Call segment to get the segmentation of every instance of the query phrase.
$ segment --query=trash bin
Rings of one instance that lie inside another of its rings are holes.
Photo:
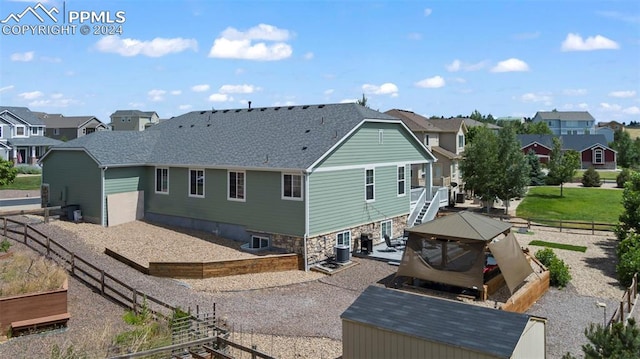
[[[349,262],[350,257],[349,254],[349,246],[342,245],[338,245],[335,247],[336,255],[336,262],[341,263],[345,263]]]
[[[362,233],[360,239],[360,250],[361,254],[365,254],[367,255],[373,252],[373,241],[371,238],[370,234],[368,234]]]
[[[67,205],[64,209],[66,217],[69,220],[74,220],[74,211],[80,210],[80,205],[77,205],[73,204],[71,205]]]
[[[465,194],[463,193],[457,193],[456,196],[456,202],[459,203],[464,203],[465,201]]]

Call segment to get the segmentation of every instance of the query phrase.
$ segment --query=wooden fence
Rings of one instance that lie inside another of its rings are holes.
[[[483,215],[511,223],[515,226],[525,227],[529,229],[533,226],[539,227],[556,228],[561,232],[565,230],[577,229],[591,231],[591,234],[595,234],[595,231],[614,231],[616,224],[591,221],[558,220],[537,218],[524,218],[501,215],[482,213]]]
[[[638,273],[635,273],[632,279],[632,283],[631,284],[624,293],[618,307],[614,312],[608,324],[610,326],[615,323],[620,322],[624,322],[632,311],[634,309],[634,305],[638,295]]]

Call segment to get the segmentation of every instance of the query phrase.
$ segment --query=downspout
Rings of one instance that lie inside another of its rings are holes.
[[[305,210],[305,231],[303,239],[304,250],[304,254],[305,272],[309,271],[308,259],[307,246],[307,242],[309,231],[309,204],[310,200],[309,189],[309,180],[308,173],[303,174],[305,190],[305,206],[304,204]]]
[[[106,213],[104,212],[105,210],[106,205],[105,184],[105,172],[107,171],[108,167],[102,167],[101,170],[101,207],[100,211],[101,215],[101,225],[106,228],[107,224],[105,220]]]

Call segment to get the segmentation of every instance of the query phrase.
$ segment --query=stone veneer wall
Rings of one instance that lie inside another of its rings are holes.
[[[370,233],[374,245],[384,241],[380,234],[381,230],[381,220],[356,227],[348,228],[338,231],[324,234],[319,236],[311,237],[307,239],[307,264],[316,264],[330,256],[334,256],[337,234],[349,230],[351,231],[351,251],[355,250],[359,250],[361,233]],[[271,246],[281,248],[288,252],[304,255],[304,239],[300,237],[290,236],[278,234],[271,234]],[[405,229],[408,215],[404,215],[388,219],[392,221],[392,238],[398,237],[402,236]]]

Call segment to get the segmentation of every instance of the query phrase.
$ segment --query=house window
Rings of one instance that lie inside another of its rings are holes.
[[[253,235],[251,237],[251,247],[249,248],[255,249],[269,248],[269,239],[268,237]]]
[[[282,199],[302,199],[302,176],[293,174],[283,174],[282,181],[283,185],[282,190]]]
[[[169,169],[167,168],[156,168],[156,175],[155,173],[156,185],[155,192],[157,193],[161,193],[168,194],[169,190],[168,185],[169,187]]]
[[[458,147],[464,147],[465,145],[465,139],[464,135],[458,135]]]
[[[17,126],[16,129],[16,136],[24,136],[25,134],[25,130],[24,126]]]
[[[386,234],[389,238],[392,238],[392,221],[390,220],[386,220],[388,221],[382,221],[381,224],[380,229],[381,227],[381,237],[379,238],[384,238]]]
[[[54,128],[53,131],[53,135],[58,135],[60,134],[60,130],[58,128]]]
[[[402,196],[405,195],[406,190],[405,173],[405,166],[399,166],[398,165],[397,170],[397,171],[398,193],[397,191],[398,196]]]
[[[429,136],[430,135],[426,134],[424,136],[424,144],[425,146],[429,146]]]
[[[336,242],[337,246],[346,246],[351,247],[350,235],[351,235],[350,231],[345,231],[337,234],[337,240]]]
[[[31,130],[31,134],[34,135],[38,135],[38,127],[32,127]]]
[[[378,136],[379,144],[383,144],[384,138],[384,134],[382,129],[379,129],[378,132]]]
[[[85,128],[84,130],[83,128],[83,133],[88,134],[94,133],[97,130],[94,128]]]
[[[189,170],[190,175],[189,195],[191,197],[204,197],[204,189],[205,175],[204,170]]]
[[[231,200],[245,201],[245,172],[235,171],[228,171],[228,199]]]
[[[368,201],[374,201],[375,199],[375,186],[374,179],[375,181],[374,169],[366,169],[365,172],[365,200]]]
[[[0,125],[0,138],[4,137],[3,136],[3,127],[5,126]]]
[[[602,149],[595,149],[594,152],[594,163],[599,164],[603,164],[604,162],[604,153]]]

